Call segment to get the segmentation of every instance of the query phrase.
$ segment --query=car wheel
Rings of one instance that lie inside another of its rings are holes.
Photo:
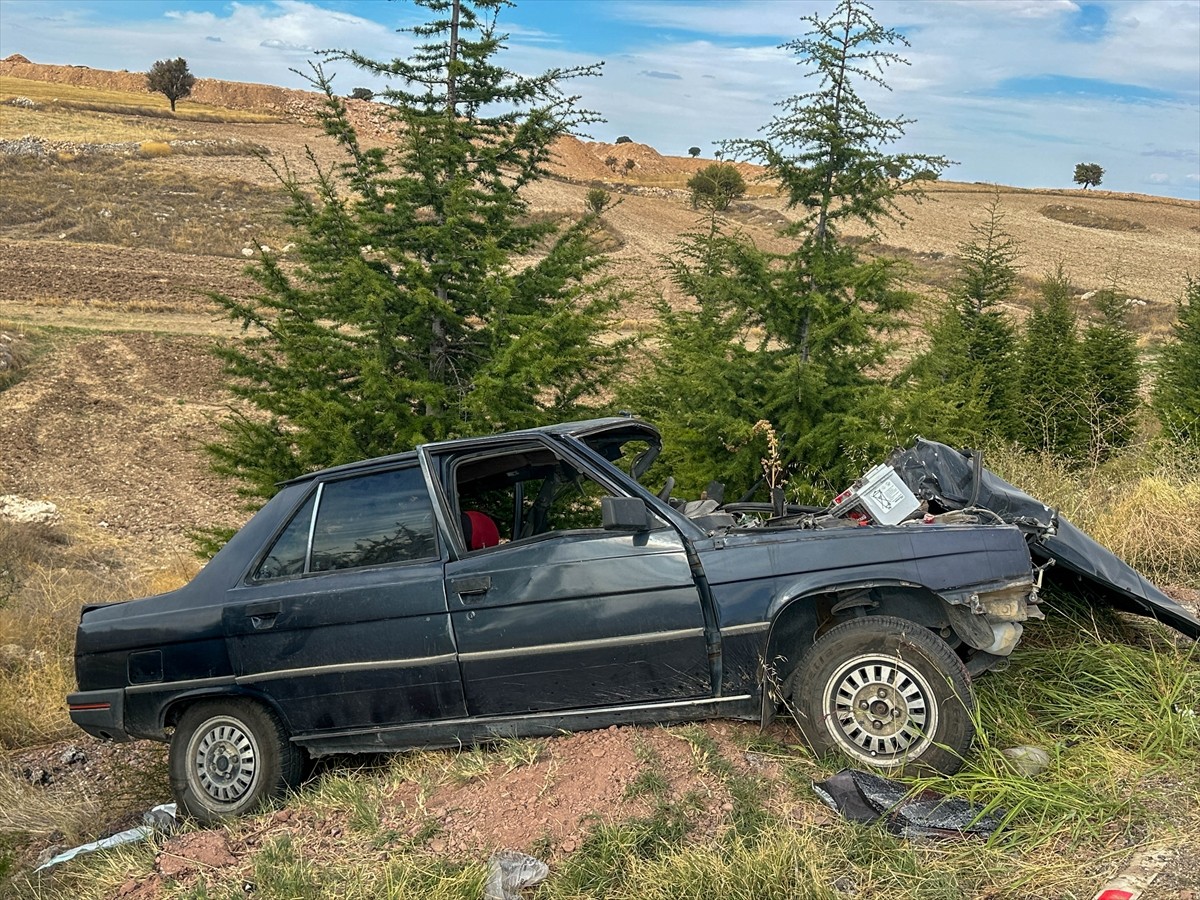
[[[301,750],[290,742],[282,724],[274,714],[259,704],[249,700],[229,699],[199,703],[188,708],[179,719],[171,742],[169,761],[171,787],[180,809],[206,825],[251,811],[267,800],[279,797],[299,784],[303,774],[304,756]]]
[[[896,617],[870,616],[849,620],[829,630],[802,654],[784,689],[805,740],[819,755],[836,750],[857,762],[883,768],[915,767],[950,774],[958,770],[973,741],[975,703],[968,674],[962,662],[945,642],[923,626]]]

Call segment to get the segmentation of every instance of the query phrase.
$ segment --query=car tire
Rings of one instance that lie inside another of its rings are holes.
[[[299,785],[303,775],[304,757],[302,750],[290,742],[285,728],[275,714],[254,701],[233,698],[199,703],[188,708],[177,722],[170,746],[169,763],[171,787],[180,810],[203,824],[211,824],[249,812],[268,800],[280,797]]]
[[[784,689],[804,739],[819,756],[836,751],[859,763],[886,769],[913,768],[951,774],[960,768],[973,741],[975,702],[966,668],[950,647],[929,629],[908,620],[885,616],[865,616],[833,627],[802,653]]]

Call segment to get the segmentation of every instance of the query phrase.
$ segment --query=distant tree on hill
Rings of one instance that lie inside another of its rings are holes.
[[[604,162],[607,167],[615,172],[618,164],[618,160],[616,156],[610,155],[605,158]]]
[[[374,93],[371,89],[364,87],[356,87],[350,92],[349,97],[351,99],[370,101],[374,99]]]
[[[715,162],[696,173],[688,180],[687,187],[692,193],[692,207],[705,207],[720,211],[727,209],[731,202],[739,198],[744,194],[746,187],[744,179],[736,167],[732,164]]]
[[[616,138],[615,144],[631,143],[632,139],[628,136],[623,135]]]
[[[626,174],[631,173],[636,166],[636,162],[631,159],[626,159],[624,163],[624,170]]]
[[[1100,186],[1104,170],[1099,164],[1093,163],[1078,163],[1075,168],[1073,179],[1075,183],[1080,184],[1085,190],[1090,186]]]
[[[189,71],[186,60],[181,57],[171,60],[161,60],[154,62],[146,76],[147,91],[164,94],[169,101],[172,112],[176,111],[176,101],[190,95],[196,79]]]
[[[691,157],[694,158],[698,157],[701,151],[701,148],[697,146],[694,146],[689,148],[688,152]]]

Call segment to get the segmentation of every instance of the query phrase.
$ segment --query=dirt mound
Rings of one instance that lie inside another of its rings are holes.
[[[233,82],[198,77],[188,99],[195,102],[235,109],[281,114],[290,112],[295,105],[313,101],[318,95],[308,92],[262,84]],[[65,66],[33,63],[19,54],[14,54],[0,61],[0,76],[126,92],[146,93],[146,77],[144,73],[95,69],[84,66]]]
[[[551,171],[559,177],[580,181],[611,179],[624,174],[627,159],[633,161],[634,166],[630,177],[635,180],[680,180],[712,163],[711,159],[669,156],[664,155],[651,146],[635,142],[612,143],[583,141],[570,135],[559,140],[554,146]],[[759,177],[763,171],[761,167],[747,163],[733,163],[747,180]],[[614,158],[615,162],[611,167],[607,161]]]
[[[476,856],[504,846],[529,851],[540,841],[549,840],[553,855],[573,853],[597,821],[616,822],[650,815],[662,795],[678,797],[690,794],[701,799],[691,811],[691,833],[696,837],[715,837],[725,826],[732,803],[727,784],[697,766],[696,749],[679,730],[614,727],[602,731],[584,732],[545,740],[538,760],[504,772],[498,770],[464,784],[442,784],[426,797],[416,782],[408,782],[397,791],[393,816],[389,826],[414,835],[429,827],[425,817],[432,817],[439,824],[438,835],[430,841],[430,850],[455,856]],[[719,749],[721,759],[743,773],[760,762],[737,748],[729,736],[739,727],[728,723],[699,726],[697,732]],[[646,772],[652,772],[657,781],[648,780]]]

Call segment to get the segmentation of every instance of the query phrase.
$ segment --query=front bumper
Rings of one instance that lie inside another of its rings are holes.
[[[71,719],[79,727],[92,736],[108,741],[125,742],[133,740],[124,728],[124,704],[125,696],[123,688],[105,690],[76,692],[68,695],[67,700]]]

